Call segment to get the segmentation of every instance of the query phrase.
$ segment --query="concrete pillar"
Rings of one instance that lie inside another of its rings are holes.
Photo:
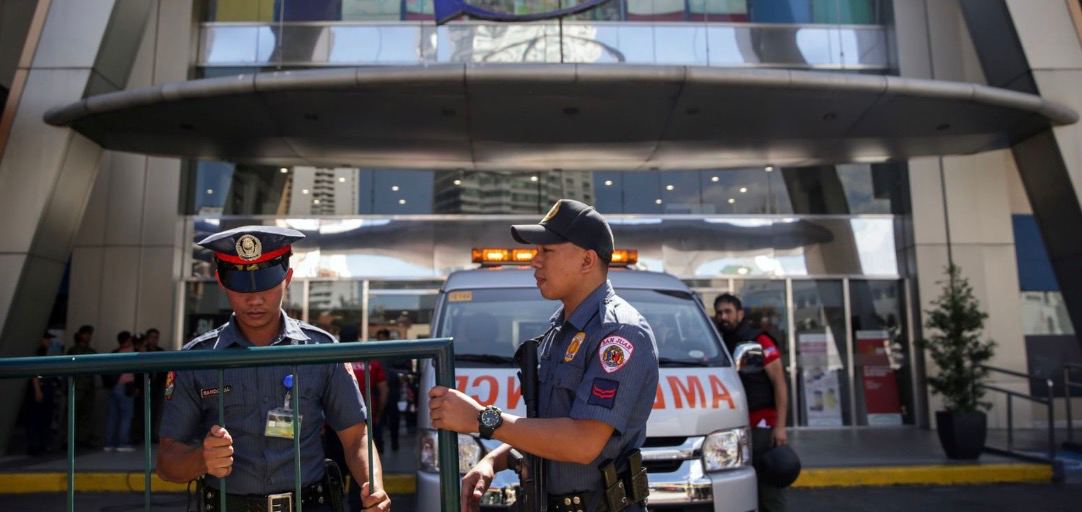
[[[183,221],[180,215],[181,160],[107,150],[72,251],[67,325],[72,333],[79,325],[88,324],[96,326],[94,345],[99,352],[115,349],[115,334],[122,330],[142,332],[152,327],[159,329],[163,348],[179,348],[183,341],[175,338],[178,305],[175,286],[180,278],[183,252]],[[192,0],[154,1],[144,39],[135,58],[127,89],[187,79],[193,54],[190,47],[196,32]]]
[[[945,269],[950,261],[960,266],[965,277],[969,280],[982,307],[989,315],[984,335],[997,341],[998,347],[991,365],[1022,371],[1026,370],[1026,355],[1022,331],[1021,302],[1015,256],[1008,181],[1009,173],[1014,172],[1014,159],[1009,151],[1001,150],[969,156],[914,158],[909,163],[913,241],[909,259],[916,263],[915,300],[911,306],[920,310],[914,317],[918,336],[923,334],[922,326],[927,317],[924,312],[941,292]],[[896,30],[901,36],[897,43],[899,72],[901,76],[982,83],[986,81],[977,50],[970,37],[960,3],[956,1],[894,0]],[[989,428],[1001,428],[1006,426],[1005,403],[1001,397],[988,394],[994,406],[989,413]],[[1018,379],[994,376],[989,383],[1027,393],[1029,384]],[[1029,404],[1016,402],[1014,410],[1016,425],[1028,424],[1033,415]],[[942,408],[942,401],[938,396],[928,395],[927,425],[934,426],[934,412]],[[933,374],[936,370],[929,359],[925,359],[923,373]]]
[[[30,355],[44,328],[97,174],[101,148],[72,129],[48,126],[41,118],[47,109],[83,98],[89,91],[104,91],[116,83],[125,83],[143,34],[150,4],[136,0],[38,0],[12,80],[12,87],[0,126],[0,218],[5,219],[5,235],[0,241],[0,356]],[[15,416],[7,415],[0,419],[0,446],[6,445]],[[0,392],[7,396],[20,396],[24,382],[0,382]],[[107,59],[102,56],[105,49],[109,50]]]

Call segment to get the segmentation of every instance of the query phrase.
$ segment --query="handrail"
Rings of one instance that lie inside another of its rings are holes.
[[[391,357],[432,358],[439,360],[451,344],[450,337],[429,340],[320,344],[311,345],[252,347],[244,350],[213,351],[209,350],[168,352],[135,352],[103,354],[25,357],[0,359],[0,378],[45,376],[92,375],[131,372],[143,373],[162,372],[174,370],[199,370],[270,366],[317,364]],[[449,375],[447,381],[453,384],[453,375]]]
[[[1073,419],[1072,396],[1071,392],[1074,387],[1082,388],[1082,381],[1071,381],[1071,370],[1075,369],[1082,370],[1082,364],[1065,362],[1063,365],[1063,377],[1067,431],[1067,439],[1064,446],[1073,450],[1082,450],[1082,446],[1080,446],[1074,442],[1073,429]]]
[[[1045,405],[1049,404],[1048,399],[1026,394],[996,386],[981,384],[980,386],[986,389],[1003,393],[1009,395],[1028,400]]]
[[[1043,382],[1047,387],[1047,398],[1040,398],[1033,395],[1019,392],[988,384],[978,384],[979,387],[985,389],[1005,394],[1007,398],[1007,443],[1006,450],[985,445],[984,450],[1027,459],[1035,459],[1032,455],[1014,450],[1013,436],[1013,399],[1017,397],[1044,405],[1047,409],[1048,423],[1047,427],[1048,437],[1048,449],[1047,462],[1055,461],[1056,453],[1054,414],[1054,380],[1050,378],[1044,378],[1013,370],[985,365],[980,366],[987,371],[1025,379],[1036,382]]]
[[[981,365],[981,367],[991,372],[1004,374],[1027,379],[1039,382],[1043,382],[1050,381],[1051,379],[1035,376],[1025,373],[1013,370],[986,365]]]
[[[219,370],[219,412],[221,416],[224,402],[224,370],[229,368],[323,364],[391,357],[433,358],[437,384],[454,388],[454,357],[451,337],[425,340],[322,344],[290,346],[254,347],[245,349],[141,353],[124,353],[6,358],[0,359],[0,379],[11,378],[66,376],[68,392],[68,511],[74,510],[75,400],[75,376],[117,373],[154,373],[178,370]],[[438,433],[440,470],[441,512],[452,512],[459,508],[459,485],[457,435],[441,429]],[[144,473],[145,510],[149,511],[151,486],[150,436],[149,430],[145,436]],[[150,379],[144,379],[145,423],[150,428]],[[296,491],[300,490],[299,435],[294,437]],[[294,431],[299,432],[299,392],[293,393]],[[224,510],[227,479],[220,481],[222,505]],[[303,384],[294,371],[296,391]],[[366,385],[366,394],[369,402],[372,385]],[[299,498],[295,503],[297,511],[302,510]],[[371,432],[371,415],[368,415],[368,427]]]

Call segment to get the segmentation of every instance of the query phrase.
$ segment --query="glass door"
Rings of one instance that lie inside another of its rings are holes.
[[[795,348],[797,367],[797,392],[794,398],[798,406],[798,426],[833,427],[852,425],[848,368],[847,334],[843,285],[842,280],[800,280],[792,282],[793,312],[796,335]]]

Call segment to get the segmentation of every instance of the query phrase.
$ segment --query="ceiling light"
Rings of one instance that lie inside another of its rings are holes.
[[[340,183],[344,183],[346,182],[346,178],[344,177],[339,177],[338,180]]]
[[[739,190],[740,193],[745,193],[747,192],[747,188],[745,187],[740,187]]]
[[[399,186],[395,185],[391,187],[392,192],[393,191],[399,191]]]
[[[288,173],[288,168],[284,167],[282,167],[281,169],[280,167],[280,172],[283,173]]]
[[[727,202],[730,204],[734,204],[736,202],[734,198],[729,198]]]
[[[307,189],[302,189],[302,194],[309,194],[309,190]]]
[[[317,198],[313,200],[313,204],[317,204],[316,205],[320,204],[320,199]]]
[[[715,183],[719,182],[720,180],[721,179],[717,176],[713,176],[712,178],[711,176],[711,181]]]
[[[605,186],[611,186],[613,185],[613,181],[611,180],[605,180],[604,183]]]
[[[206,192],[206,194],[211,195],[215,192],[214,191],[213,189],[207,189]]]
[[[659,204],[658,205],[662,204],[663,200],[659,198],[655,200],[655,204]]]
[[[401,205],[405,205],[406,204],[406,200],[404,199],[399,199],[398,203]]]
[[[539,180],[538,176],[534,175],[536,176],[531,176],[530,179],[532,182],[536,182]]]
[[[774,166],[770,165],[764,168],[765,172],[771,172],[774,170]]]
[[[746,267],[742,267],[737,268],[737,273],[740,275],[745,275],[749,273],[749,269]]]
[[[667,185],[666,188],[667,191],[671,191],[674,190],[674,186],[672,185]]]
[[[462,182],[460,179],[455,179],[453,182],[453,184],[457,186],[461,186]]]

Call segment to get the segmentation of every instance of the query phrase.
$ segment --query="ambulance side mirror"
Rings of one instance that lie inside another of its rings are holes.
[[[756,342],[747,341],[737,345],[734,351],[733,356],[736,369],[742,373],[754,373],[762,371],[764,367],[764,358],[762,345]]]

